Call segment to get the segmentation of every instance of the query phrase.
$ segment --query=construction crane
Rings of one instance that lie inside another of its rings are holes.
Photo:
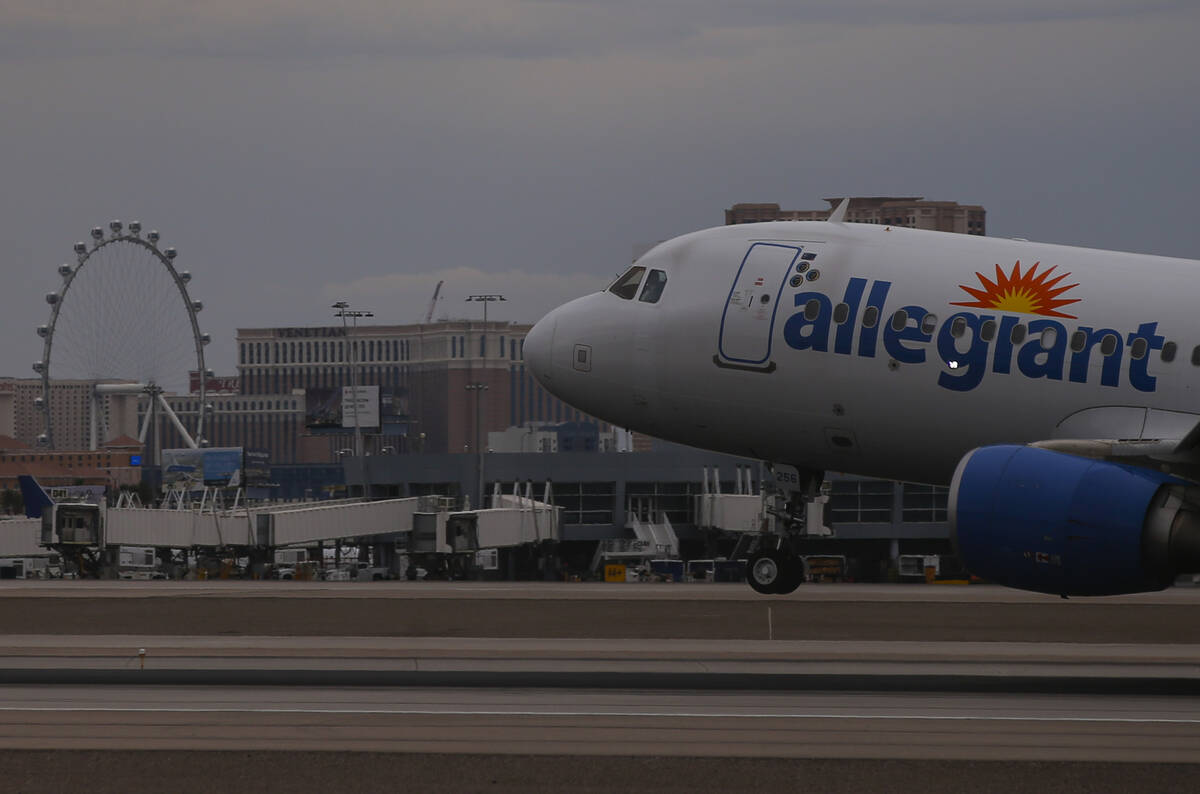
[[[445,281],[440,280],[437,284],[424,319],[424,324],[428,324],[431,322],[436,306],[440,291]]]

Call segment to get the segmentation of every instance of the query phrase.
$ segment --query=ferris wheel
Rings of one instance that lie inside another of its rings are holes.
[[[120,220],[108,224],[108,234],[101,226],[91,229],[92,243],[75,243],[76,263],[59,266],[60,288],[45,295],[50,308],[49,322],[36,330],[44,340],[43,357],[32,366],[41,378],[41,394],[35,402],[44,419],[44,430],[38,438],[39,447],[56,448],[56,429],[60,445],[69,437],[79,437],[78,428],[54,427],[82,419],[86,406],[87,442],[92,451],[111,434],[106,419],[106,399],[115,395],[135,395],[144,402],[138,440],[144,443],[157,415],[168,417],[189,447],[201,446],[206,405],[205,386],[210,372],[205,368],[204,349],[211,337],[200,331],[197,316],[203,305],[188,295],[189,272],[175,269],[176,249],[160,248],[158,231],[143,232],[140,222],[131,222],[126,230]],[[190,416],[190,426],[172,410],[164,394],[190,394],[199,408]],[[80,393],[86,393],[87,406],[80,405]],[[65,389],[63,382],[86,388]]]

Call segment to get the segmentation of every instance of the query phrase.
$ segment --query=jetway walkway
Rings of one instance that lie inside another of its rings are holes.
[[[702,493],[696,497],[696,513],[698,526],[731,532],[744,533],[760,531],[765,513],[763,495],[754,489],[749,467],[737,467],[735,494],[722,494],[719,471],[715,466],[711,469],[704,467]]]
[[[255,524],[254,545],[272,547],[299,545],[344,538],[357,538],[379,540],[381,536],[395,535],[412,531],[413,517],[418,508],[419,497],[330,505],[290,506],[286,509],[259,511],[254,514]]]
[[[48,550],[40,545],[41,529],[41,519],[15,518],[0,521],[0,558],[17,557],[31,557],[44,556],[48,554]]]
[[[754,487],[749,466],[737,468],[735,494],[725,494],[721,492],[720,476],[717,468],[704,468],[702,493],[696,497],[697,526],[740,534],[761,532],[774,521],[768,505],[773,494]],[[823,486],[818,494],[805,500],[806,535],[830,537],[832,532],[829,526],[829,511],[830,495],[827,487]]]
[[[532,485],[527,482],[522,495],[520,484],[514,484],[512,494],[501,494],[498,484],[492,495],[492,508],[454,511],[447,508],[444,497],[421,497],[421,504],[413,517],[412,525],[413,531],[408,544],[408,551],[419,554],[450,553],[506,548],[549,541],[558,541],[561,537],[561,509],[549,503],[552,497],[548,483],[542,502],[532,498]]]
[[[164,548],[286,546],[343,538],[406,532],[410,529],[417,500],[413,498],[367,502],[239,509],[226,511],[214,510],[119,508],[79,503],[58,503],[47,510],[51,521],[40,525],[42,545],[65,544],[99,547],[112,546],[135,546]]]
[[[494,494],[493,508],[471,511],[451,511],[451,501],[441,497],[416,497],[373,501],[351,500],[302,504],[294,503],[228,510],[172,508],[164,509],[116,507],[78,502],[59,502],[48,507],[44,519],[22,519],[21,533],[14,524],[11,532],[0,532],[0,547],[11,537],[14,548],[29,540],[29,533],[40,547],[64,544],[89,547],[132,546],[165,548],[226,547],[286,547],[349,539],[377,543],[404,539],[418,526],[434,525],[429,552],[436,553],[507,547],[560,539],[560,508],[532,498],[530,486],[523,495],[515,486],[513,495]],[[453,540],[453,531],[460,531],[457,541]]]

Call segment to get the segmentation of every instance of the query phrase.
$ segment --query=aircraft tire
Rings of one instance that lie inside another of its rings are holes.
[[[747,561],[746,570],[746,578],[752,589],[761,594],[768,595],[782,592],[779,588],[788,583],[789,576],[788,572],[790,567],[787,563],[787,555],[777,550],[759,551]]]
[[[775,552],[783,556],[782,565],[782,575],[776,582],[774,593],[779,594],[789,594],[795,591],[804,580],[805,574],[805,565],[801,557],[783,552]]]

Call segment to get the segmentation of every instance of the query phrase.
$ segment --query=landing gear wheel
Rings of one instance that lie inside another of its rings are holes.
[[[782,550],[768,550],[757,553],[748,560],[746,570],[746,578],[752,588],[760,594],[787,594],[795,591],[804,579],[804,560]]]
[[[795,591],[804,580],[805,572],[803,558],[789,554],[783,554],[783,570],[782,575],[776,582],[774,593],[779,594],[789,594]]]
[[[746,570],[746,578],[753,590],[761,594],[774,594],[780,592],[779,587],[787,582],[788,576],[787,555],[777,550],[768,550],[756,553],[748,560]]]

